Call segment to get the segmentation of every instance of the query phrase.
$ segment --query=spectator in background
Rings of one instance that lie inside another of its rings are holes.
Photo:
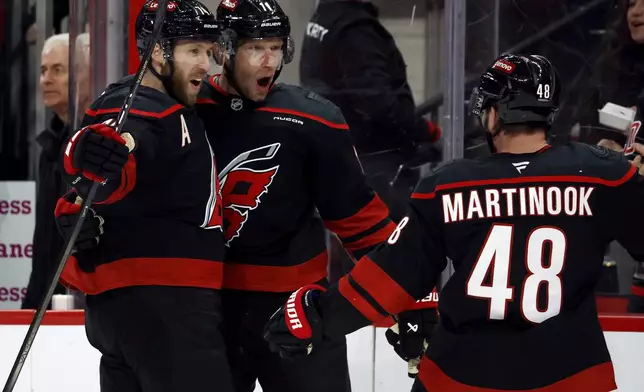
[[[39,157],[38,166],[36,206],[36,221],[33,240],[32,270],[25,298],[22,305],[22,309],[36,309],[45,294],[48,285],[54,273],[63,244],[63,240],[57,230],[53,212],[57,201],[66,191],[58,166],[58,159],[65,139],[69,132],[69,55],[69,34],[58,34],[45,40],[41,56],[40,88],[45,106],[53,111],[54,115],[49,127],[41,132],[36,139],[42,149]],[[76,101],[80,111],[84,111],[90,99],[88,89],[89,35],[85,33],[78,36],[76,43],[77,63],[75,69],[78,77]],[[55,293],[65,293],[65,288],[58,284]]]
[[[63,20],[69,16],[69,0],[52,0],[53,12],[53,32],[59,34],[63,32]],[[28,43],[35,43],[38,35],[39,30],[36,24],[36,11],[37,13],[36,3],[31,7],[27,18],[28,18],[26,25],[30,26],[29,27],[26,33],[26,39]]]
[[[611,130],[599,123],[598,112],[608,101],[628,108],[636,105],[638,96],[644,88],[644,0],[619,0],[616,9],[616,17],[606,33],[603,45],[603,52],[600,56],[590,89],[583,94],[577,105],[577,112],[575,117],[580,127],[580,140],[585,142],[596,143],[603,139],[615,140],[621,144],[625,142],[622,134]]]
[[[417,174],[408,172],[400,176],[399,167],[418,158],[420,150],[428,151],[440,137],[440,128],[415,114],[415,105],[410,87],[407,82],[406,64],[392,36],[379,21],[377,7],[367,0],[321,0],[307,27],[303,42],[300,66],[301,85],[329,99],[340,107],[350,127],[355,146],[369,185],[375,189],[390,209],[392,219],[398,221],[404,214],[409,196],[418,179]],[[333,258],[344,251],[340,247],[331,246],[331,266],[338,266]],[[336,273],[332,270],[330,274],[332,280]],[[350,266],[345,262],[345,271]]]
[[[576,127],[579,131],[579,139],[584,142],[600,145],[616,151],[622,151],[626,138],[625,133],[600,124],[598,111],[608,102],[631,108],[641,107],[644,89],[644,0],[618,0],[614,21],[607,30],[596,70],[589,90],[582,96],[577,105],[576,119],[578,123],[573,129],[574,134]],[[609,250],[609,259],[614,260],[618,271],[620,293],[625,294],[630,290],[629,312],[644,312],[644,274],[636,270],[633,276],[634,259],[617,243],[612,243]],[[637,264],[639,270],[643,270],[644,264]],[[633,285],[627,280],[632,276]],[[608,268],[603,273],[610,273]],[[642,109],[638,108],[640,115]]]

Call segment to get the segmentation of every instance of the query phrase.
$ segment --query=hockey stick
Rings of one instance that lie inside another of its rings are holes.
[[[94,182],[86,198],[82,203],[80,216],[65,244],[64,250],[59,260],[56,272],[50,283],[47,291],[35,314],[4,387],[2,392],[12,392],[15,386],[40,326],[46,313],[47,308],[67,261],[73,250],[74,245],[92,202],[100,185],[98,182]],[[137,72],[135,81],[119,113],[115,129],[120,134],[124,125],[145,73],[151,60],[153,50],[159,38],[162,25],[166,15],[168,0],[157,0],[158,6],[150,43],[143,56]]]

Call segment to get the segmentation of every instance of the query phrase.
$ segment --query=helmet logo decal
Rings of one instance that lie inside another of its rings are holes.
[[[492,67],[493,69],[498,70],[507,74],[512,74],[516,66],[514,63],[509,62],[502,59],[496,61],[494,65]]]
[[[169,1],[167,5],[167,11],[171,11],[169,12],[175,11],[178,7],[178,5],[173,1]],[[158,7],[159,5],[157,1],[153,1],[149,3],[148,10],[152,10],[151,11],[158,9]]]
[[[233,98],[230,105],[231,109],[235,111],[240,111],[243,107],[243,100],[239,98]]]
[[[233,11],[237,6],[238,5],[237,0],[224,0],[221,2],[221,6],[230,10]]]

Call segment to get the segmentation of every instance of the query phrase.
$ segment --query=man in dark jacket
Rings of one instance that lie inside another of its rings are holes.
[[[406,65],[391,35],[378,20],[378,9],[370,2],[355,0],[322,0],[307,26],[303,44],[300,71],[302,84],[329,99],[341,108],[349,124],[359,155],[398,149],[407,151],[416,144],[436,142],[440,135],[439,130],[420,116],[414,114],[415,107],[410,87],[407,82]]]
[[[48,38],[44,44],[41,59],[40,86],[45,106],[55,113],[48,128],[41,132],[36,139],[42,150],[39,157],[38,166],[35,227],[33,241],[32,271],[24,300],[22,304],[23,309],[36,309],[45,294],[56,267],[56,262],[63,245],[63,240],[57,230],[53,212],[59,197],[66,191],[57,162],[63,143],[69,131],[68,124],[68,84],[69,68],[68,64],[69,34],[60,34]],[[65,293],[64,286],[58,285],[55,294]]]
[[[378,9],[371,2],[362,0],[321,0],[307,27],[303,43],[300,65],[301,84],[330,100],[340,108],[349,125],[354,143],[369,185],[375,189],[390,209],[392,220],[397,221],[405,214],[406,203],[418,178],[417,172],[399,171],[402,164],[412,166],[414,161],[423,162],[429,160],[427,152],[436,152],[430,146],[440,138],[440,127],[415,114],[415,106],[411,90],[407,80],[406,65],[393,37],[378,20]],[[352,264],[333,238],[330,246],[333,260],[330,273],[331,279],[348,271]],[[335,271],[341,263],[343,271]]]

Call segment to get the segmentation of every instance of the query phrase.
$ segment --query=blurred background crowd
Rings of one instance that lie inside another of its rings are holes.
[[[330,99],[341,108],[347,120],[366,176],[399,220],[404,211],[404,204],[417,180],[439,162],[460,157],[476,157],[489,153],[481,134],[466,113],[468,96],[483,69],[502,52],[544,55],[554,63],[563,84],[562,105],[553,128],[553,144],[574,140],[620,147],[625,131],[600,124],[598,112],[608,102],[634,108],[644,88],[644,0],[281,0],[280,5],[290,17],[296,49],[295,61],[284,68],[280,81],[304,86]],[[144,1],[112,0],[0,0],[0,181],[36,181],[33,271],[21,306],[32,309],[39,304],[61,245],[52,215],[57,198],[65,191],[55,165],[64,137],[76,128],[84,110],[106,85],[135,70],[138,62],[132,43],[132,21]],[[607,251],[604,277],[596,291],[604,298],[615,301],[628,294],[635,264],[616,243]],[[331,275],[336,277],[351,261],[330,235]],[[608,302],[607,311],[625,310],[624,302]],[[201,0],[213,10],[220,0]]]

